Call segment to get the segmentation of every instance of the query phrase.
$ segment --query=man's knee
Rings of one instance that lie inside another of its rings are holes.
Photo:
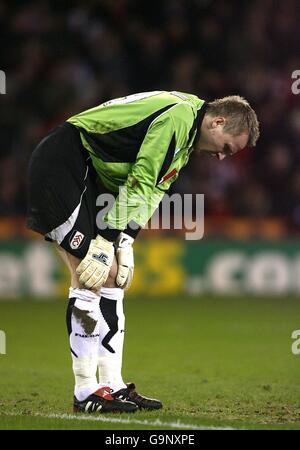
[[[81,260],[77,258],[70,254],[59,246],[57,246],[59,253],[64,261],[67,265],[70,271],[71,279],[71,287],[76,288],[82,289],[86,289],[79,281],[79,276],[76,272],[76,267],[80,264]],[[103,285],[103,287],[114,288],[118,287],[115,282],[117,274],[118,268],[116,257],[114,257],[113,263],[108,277],[106,281]]]

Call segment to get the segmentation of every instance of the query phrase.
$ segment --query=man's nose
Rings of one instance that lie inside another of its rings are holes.
[[[221,153],[218,153],[217,156],[220,161],[224,159],[224,158],[227,156]]]

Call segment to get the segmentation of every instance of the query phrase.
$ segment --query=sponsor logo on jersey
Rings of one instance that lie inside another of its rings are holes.
[[[70,242],[70,247],[74,250],[78,249],[80,247],[84,240],[85,236],[84,234],[80,232],[75,230],[72,235],[69,242]]]
[[[177,170],[175,167],[174,169],[163,177],[161,179],[158,183],[158,185],[162,184],[163,183],[172,177],[177,174]]]

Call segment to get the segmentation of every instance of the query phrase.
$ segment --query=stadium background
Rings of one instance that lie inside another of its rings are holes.
[[[219,424],[229,419],[268,427],[285,424],[299,428],[299,357],[291,353],[291,333],[299,327],[300,305],[297,297],[300,291],[300,96],[292,93],[292,72],[300,69],[300,12],[298,0],[217,0],[171,0],[144,2],[136,0],[61,1],[0,1],[1,68],[6,74],[6,94],[0,96],[0,327],[7,335],[7,356],[0,356],[1,410],[23,415],[16,425],[21,427],[33,418],[23,416],[31,412],[66,412],[72,393],[72,376],[68,361],[67,339],[64,324],[65,301],[68,288],[68,273],[50,245],[25,229],[26,195],[26,168],[32,150],[47,132],[73,114],[112,98],[138,92],[160,89],[186,91],[208,100],[237,93],[246,97],[257,112],[261,125],[261,135],[257,147],[221,162],[194,152],[189,163],[173,186],[172,193],[205,193],[205,235],[201,241],[186,241],[182,232],[144,230],[135,244],[136,254],[135,280],[126,300],[128,325],[125,370],[131,376],[130,368],[135,366],[134,380],[158,395],[170,406],[162,413],[193,421],[200,414],[202,423]],[[182,399],[170,380],[190,386]],[[46,402],[39,402],[39,396],[45,396]],[[0,427],[6,426],[3,415]]]
[[[132,0],[113,1],[34,2],[1,2],[0,10],[1,40],[1,69],[6,72],[7,94],[1,96],[0,109],[1,142],[0,205],[0,297],[27,295],[50,296],[62,293],[66,288],[66,276],[51,249],[24,229],[24,217],[26,210],[26,168],[30,153],[47,132],[73,114],[112,98],[136,92],[159,89],[187,91],[209,100],[229,94],[239,93],[247,98],[257,112],[261,125],[262,133],[256,149],[242,152],[238,157],[227,159],[220,164],[211,158],[194,153],[189,164],[173,186],[172,193],[205,193],[205,240],[190,244],[181,236],[163,236],[144,231],[136,244],[140,270],[132,292],[152,294],[161,287],[171,294],[182,289],[198,294],[202,292],[231,293],[251,292],[282,293],[299,292],[300,255],[297,251],[300,221],[300,115],[299,96],[292,94],[292,72],[300,68],[299,49],[299,6],[297,0],[277,1],[269,0],[248,2],[196,0],[139,2]],[[151,236],[149,252],[139,252],[139,241]],[[156,268],[151,264],[152,252],[160,263]],[[172,271],[168,266],[170,251],[174,259]],[[32,260],[40,261],[38,273]],[[150,289],[154,279],[157,283],[157,289]]]

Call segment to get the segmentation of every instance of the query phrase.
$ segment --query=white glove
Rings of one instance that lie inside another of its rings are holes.
[[[129,288],[131,284],[133,278],[134,266],[134,261],[133,250],[132,246],[134,239],[128,235],[124,233],[120,233],[120,234],[116,241],[116,256],[118,264],[118,270],[116,280],[117,285],[125,290]]]
[[[113,243],[108,241],[100,236],[98,236],[91,241],[88,252],[76,269],[76,273],[80,276],[79,280],[82,285],[89,289],[97,290],[106,282],[113,262],[114,254],[114,250]]]

